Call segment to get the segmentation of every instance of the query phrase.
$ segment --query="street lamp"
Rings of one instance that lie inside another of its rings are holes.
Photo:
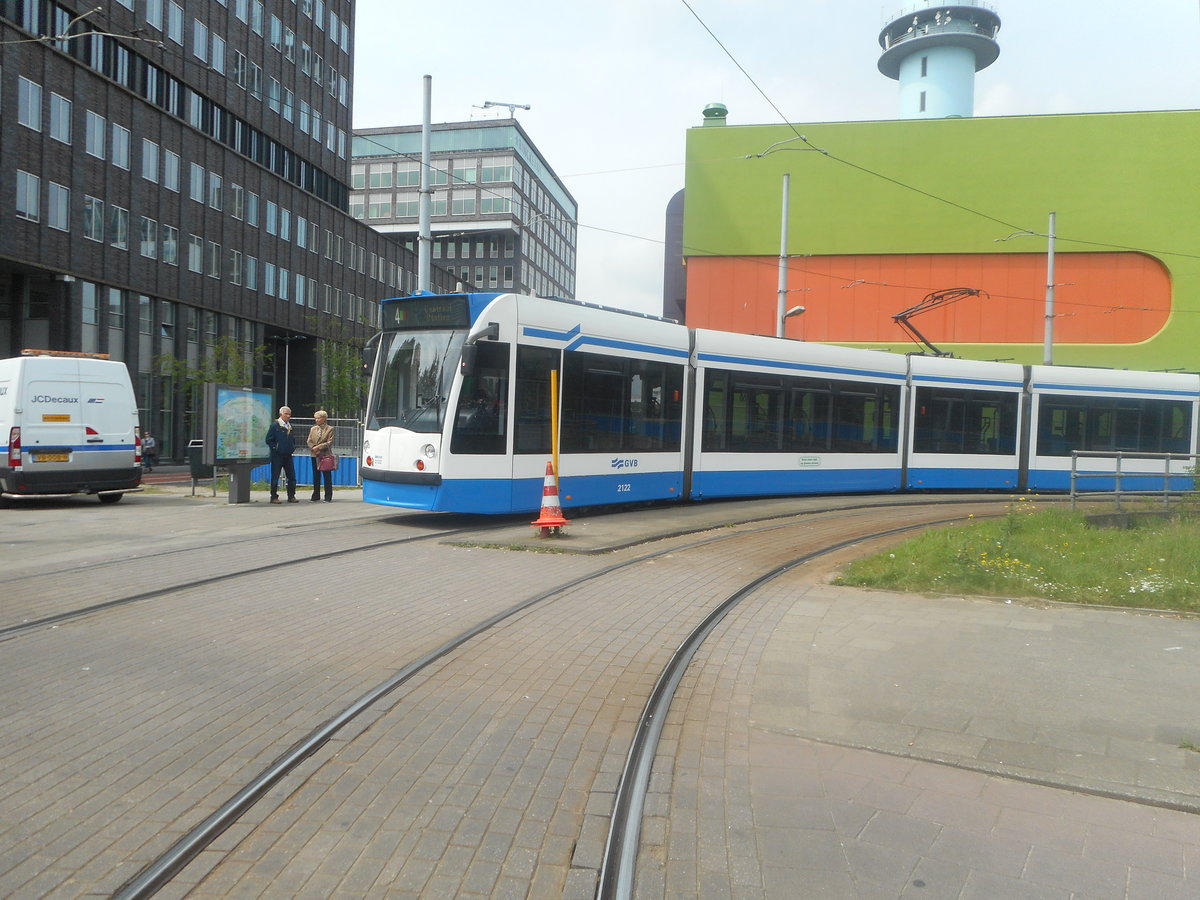
[[[277,342],[283,342],[285,349],[285,367],[283,391],[283,406],[289,406],[288,397],[289,393],[290,371],[290,344],[295,341],[307,340],[307,336],[303,335],[281,335],[273,339]]]
[[[804,307],[797,307],[798,313],[794,310],[787,310],[786,301],[788,290],[788,230],[790,195],[790,173],[783,173],[781,217],[776,319],[776,336],[782,338],[785,334],[785,320],[792,315],[798,315],[804,311]],[[828,155],[827,151],[810,145],[807,138],[801,134],[776,142],[760,153],[748,155],[744,158],[763,158],[775,152],[786,150],[807,151],[815,151]],[[799,147],[784,146],[796,141],[800,141],[809,146]]]
[[[1056,212],[1049,212],[1048,233],[1044,235],[1031,231],[1017,231],[1005,238],[994,239],[995,242],[1004,242],[1020,236],[1043,236],[1048,239],[1047,254],[1047,269],[1044,314],[1044,332],[1043,363],[1048,366],[1053,365],[1054,311],[1055,300],[1054,293]]]

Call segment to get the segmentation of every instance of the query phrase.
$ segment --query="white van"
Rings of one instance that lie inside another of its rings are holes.
[[[138,411],[126,364],[91,354],[28,350],[20,357],[0,360],[0,506],[25,497],[79,494],[96,494],[102,502],[115,503],[127,492],[141,490],[142,461]]]

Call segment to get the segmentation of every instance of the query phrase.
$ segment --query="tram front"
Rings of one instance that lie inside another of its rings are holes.
[[[368,354],[372,370],[365,422],[362,464],[363,500],[383,505],[426,510],[451,509],[446,500],[446,451],[450,449],[451,432],[458,417],[447,412],[458,407],[460,393],[468,406],[483,384],[480,374],[463,364],[463,352],[472,324],[498,294],[459,294],[455,295],[428,295],[384,300],[381,304],[383,325]]]

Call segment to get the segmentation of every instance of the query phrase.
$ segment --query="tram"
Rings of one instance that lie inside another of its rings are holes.
[[[580,302],[503,293],[461,293],[393,298],[381,302],[382,326],[363,357],[371,374],[361,466],[364,501],[392,507],[483,514],[534,512],[540,508],[547,462],[552,456],[552,394],[557,395],[558,474],[561,503],[570,508],[652,501],[910,490],[1068,490],[1073,450],[1196,453],[1200,375],[1039,366],[908,355],[690,328],[669,320]],[[1163,486],[1163,461],[1124,459],[1122,487]],[[1173,482],[1191,487],[1190,459],[1170,462]],[[1112,490],[1112,479],[1095,478],[1089,489]]]

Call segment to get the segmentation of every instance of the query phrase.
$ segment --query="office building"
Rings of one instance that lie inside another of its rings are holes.
[[[509,291],[574,298],[577,234],[577,203],[515,118],[432,124],[430,161],[432,265],[468,290]],[[394,240],[415,248],[418,225],[421,160],[421,125],[358,130],[354,131],[350,213]]]
[[[348,216],[353,2],[349,0],[112,0],[101,5],[70,0],[0,2],[0,216],[0,356],[14,355],[26,347],[101,352],[126,362],[134,378],[143,425],[156,433],[164,457],[180,458],[188,439],[197,435],[193,394],[164,372],[163,359],[185,361],[196,372],[223,347],[234,346],[253,370],[252,380],[308,416],[321,403],[326,342],[350,343],[372,332],[379,298],[414,288],[416,257]]]

